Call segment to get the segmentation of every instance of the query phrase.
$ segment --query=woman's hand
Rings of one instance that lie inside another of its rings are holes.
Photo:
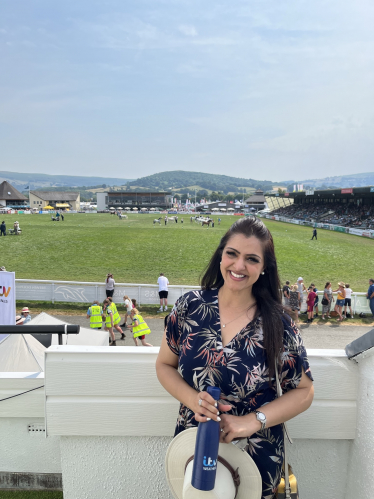
[[[220,442],[225,443],[229,443],[234,440],[246,437],[250,437],[254,433],[258,432],[261,428],[261,424],[256,418],[255,413],[251,413],[246,416],[236,416],[225,414],[221,414],[221,421],[220,425],[221,429],[220,438]]]
[[[196,393],[189,407],[195,414],[195,420],[199,422],[205,422],[211,419],[217,421],[221,421],[220,415],[220,411],[229,411],[233,407],[229,404],[225,404],[219,403],[210,395],[206,391],[196,392]]]

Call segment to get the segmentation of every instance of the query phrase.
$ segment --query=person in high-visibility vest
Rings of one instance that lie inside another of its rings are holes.
[[[90,320],[90,328],[97,329],[101,329],[102,325],[102,320],[103,310],[98,301],[94,301],[87,311],[87,316]]]
[[[153,346],[145,341],[145,335],[150,334],[151,330],[144,320],[142,316],[141,316],[136,308],[133,308],[131,311],[130,316],[132,320],[132,324],[127,327],[132,329],[133,334],[133,338],[136,346],[138,346],[138,338],[140,339],[143,346],[148,346],[152,347]]]
[[[116,346],[116,342],[115,335],[113,329],[116,325],[117,327],[120,320],[119,315],[115,306],[114,307],[110,299],[106,298],[103,303],[103,319],[105,322],[105,330],[109,331],[111,339],[110,346]],[[115,327],[122,333],[121,340],[124,336],[121,328]],[[115,316],[117,312],[118,317]],[[116,322],[116,324],[113,323]],[[119,316],[119,321],[118,319]]]
[[[115,303],[112,298],[113,297],[108,297],[108,299],[112,308],[113,312],[113,326],[121,335],[121,339],[124,339],[126,336],[121,328],[119,324],[121,321],[120,315],[119,314]]]

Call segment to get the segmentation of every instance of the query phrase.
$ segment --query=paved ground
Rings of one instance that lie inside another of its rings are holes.
[[[307,348],[320,349],[326,348],[329,349],[344,349],[347,344],[373,329],[373,327],[359,326],[355,326],[349,325],[349,320],[338,325],[334,324],[330,325],[304,324],[301,321],[299,325],[304,342]],[[146,319],[152,333],[147,337],[147,341],[155,346],[160,346],[164,327],[164,322],[162,318],[159,319]],[[78,324],[85,327],[89,327],[89,320],[84,316],[68,316],[58,315],[57,318],[72,324]],[[133,346],[134,344],[130,330],[124,330],[126,337],[124,340],[119,340],[120,336],[116,331],[117,346]]]

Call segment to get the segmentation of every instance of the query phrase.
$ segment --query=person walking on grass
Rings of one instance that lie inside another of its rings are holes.
[[[308,287],[307,304],[307,309],[308,317],[306,322],[309,323],[313,322],[314,308],[316,294],[313,290],[313,286]]]
[[[332,293],[331,286],[331,282],[327,281],[325,285],[323,298],[321,304],[322,302],[322,320],[326,320],[326,314],[328,319],[331,319],[330,314],[331,304],[334,300]]]
[[[159,288],[160,310],[159,308],[158,313],[160,312],[167,311],[167,307],[168,289],[169,282],[167,278],[165,277],[163,273],[160,273],[160,275],[157,281]]]
[[[367,299],[369,300],[369,304],[373,318],[374,316],[374,279],[369,279],[369,286],[367,294]]]
[[[132,320],[132,324],[128,326],[131,330],[132,328],[134,342],[137,347],[138,343],[137,339],[141,340],[142,345],[150,347],[154,346],[145,341],[145,335],[150,334],[151,330],[140,314],[136,308],[133,308],[131,311],[130,316]]]
[[[352,290],[349,283],[346,283],[345,286],[345,298],[344,317],[346,320],[347,316],[347,309],[349,306],[350,314],[350,318],[353,318],[354,316],[353,311],[351,306],[351,302]]]
[[[6,236],[6,226],[5,221],[2,221],[1,225],[0,226],[0,236]]]
[[[343,319],[342,310],[343,312],[343,307],[345,303],[345,286],[344,282],[339,282],[338,285],[338,289],[333,291],[333,292],[337,292],[337,298],[335,307],[335,311],[338,313],[339,317],[336,321],[342,321]]]
[[[313,234],[311,240],[313,240],[315,238],[317,241],[317,230],[315,227],[313,230]]]

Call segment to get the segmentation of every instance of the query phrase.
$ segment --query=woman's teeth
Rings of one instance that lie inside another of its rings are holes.
[[[231,271],[231,273],[234,277],[238,278],[242,278],[245,276],[243,275],[237,274]]]

